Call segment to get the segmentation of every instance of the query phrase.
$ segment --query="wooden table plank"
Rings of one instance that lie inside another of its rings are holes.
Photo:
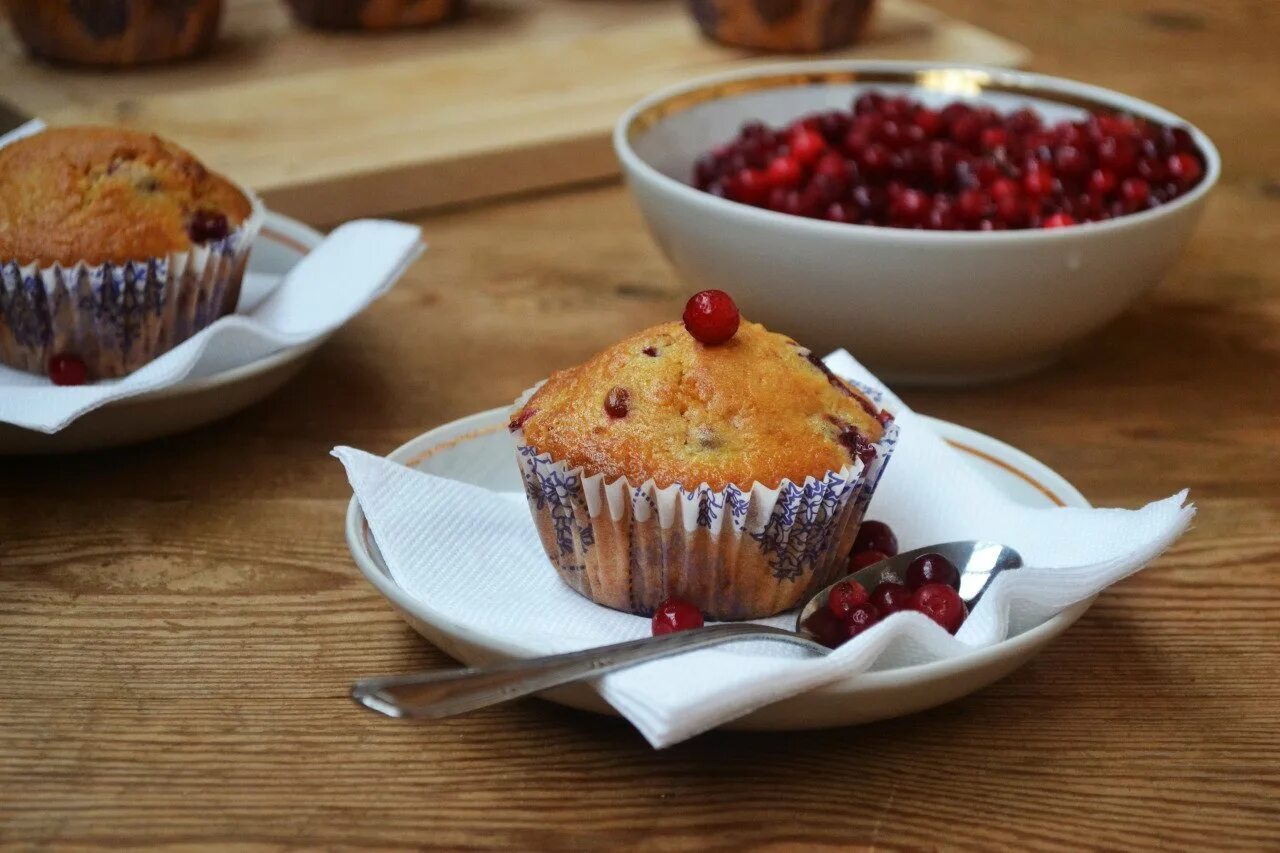
[[[1079,1],[1063,14],[1009,0],[946,0],[938,5],[1034,45],[1038,67],[1134,91],[1199,121],[1221,144],[1227,170],[1188,253],[1164,285],[1045,374],[971,391],[907,390],[913,407],[997,435],[1048,462],[1100,504],[1133,506],[1188,485],[1201,509],[1193,530],[1152,568],[1108,591],[1073,629],[1024,669],[979,694],[928,713],[860,728],[782,736],[716,732],[657,753],[624,723],[530,701],[432,725],[399,724],[358,711],[343,696],[352,677],[444,663],[359,576],[343,545],[340,522],[349,491],[327,449],[339,442],[384,452],[428,427],[507,400],[554,367],[570,364],[628,331],[675,315],[683,290],[650,242],[623,189],[613,185],[421,219],[434,248],[402,284],[321,350],[312,366],[276,397],[219,425],[141,447],[68,458],[0,461],[0,842],[20,847],[179,845],[593,848],[695,849],[763,845],[1255,848],[1280,847],[1280,394],[1280,152],[1262,129],[1276,18],[1269,3],[1162,3]],[[1178,62],[1133,62],[1133,51]]]

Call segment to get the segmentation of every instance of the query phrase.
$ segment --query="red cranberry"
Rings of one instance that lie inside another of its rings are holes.
[[[944,122],[940,113],[936,111],[926,108],[921,108],[915,114],[913,118],[914,124],[921,129],[924,134],[929,137],[936,136],[942,130]]]
[[[1151,183],[1159,183],[1164,181],[1167,177],[1165,165],[1160,159],[1156,152],[1152,151],[1143,154],[1138,161],[1136,171],[1137,175]]]
[[[1111,193],[1115,188],[1118,182],[1116,176],[1113,172],[1101,169],[1095,169],[1090,174],[1087,185],[1090,193],[1099,197],[1103,197]]]
[[[854,457],[860,459],[866,465],[870,465],[878,453],[876,449],[862,432],[853,426],[843,426],[837,436],[837,439],[849,452]]]
[[[1108,136],[1099,141],[1096,149],[1098,161],[1100,166],[1120,175],[1129,175],[1136,165],[1137,153],[1133,143],[1125,137],[1113,136]]]
[[[863,115],[877,113],[883,106],[886,100],[885,96],[878,92],[870,91],[862,94],[857,97],[854,102],[854,111],[856,115]]]
[[[872,177],[886,175],[891,165],[891,154],[886,147],[877,143],[869,145],[860,151],[858,161],[861,168],[867,175]]]
[[[867,591],[856,581],[849,580],[838,583],[831,588],[828,599],[828,608],[836,615],[842,617],[855,607],[865,604],[869,599]]]
[[[910,225],[917,225],[923,222],[929,210],[929,199],[927,195],[917,190],[904,190],[890,205],[890,214],[895,223]]]
[[[703,627],[704,622],[703,615],[696,606],[687,601],[674,596],[666,599],[659,605],[652,618],[652,635],[657,636]]]
[[[1178,153],[1170,156],[1166,162],[1166,170],[1169,177],[1179,185],[1188,187],[1193,185],[1199,181],[1203,173],[1203,168],[1197,158],[1187,153]]]
[[[1005,178],[998,178],[990,184],[989,191],[991,198],[996,201],[1008,198],[1016,198],[1020,196],[1021,192],[1017,183],[1011,179]]]
[[[906,584],[912,589],[917,589],[927,584],[934,583],[940,583],[948,585],[955,589],[959,588],[960,576],[956,567],[947,559],[940,554],[930,553],[916,558],[908,567],[906,575]]]
[[[1054,164],[1058,173],[1066,178],[1081,178],[1089,171],[1089,162],[1087,156],[1078,148],[1073,145],[1063,145],[1054,151]]]
[[[960,154],[955,146],[947,142],[935,141],[926,149],[928,168],[928,176],[940,187],[949,187],[953,182],[960,163]]]
[[[828,608],[823,607],[816,609],[804,623],[803,628],[814,636],[818,642],[830,648],[836,648],[848,639],[847,631],[842,618],[837,616]]]
[[[959,117],[951,126],[951,137],[957,144],[971,149],[977,146],[983,129],[982,122],[976,115],[969,114]]]
[[[1150,187],[1146,180],[1139,178],[1127,178],[1120,184],[1120,196],[1130,210],[1138,210],[1143,209],[1150,195]]]
[[[981,148],[986,151],[992,151],[1005,145],[1008,140],[1008,135],[1006,129],[999,127],[988,127],[981,132],[979,140]]]
[[[823,155],[814,168],[814,177],[821,176],[829,179],[839,186],[843,188],[851,175],[849,165],[843,157],[834,153],[828,153]]]
[[[974,224],[985,216],[990,206],[990,198],[980,190],[974,189],[967,189],[957,197],[956,210],[962,221],[968,224]]]
[[[843,624],[846,630],[847,639],[852,639],[866,630],[879,621],[881,617],[881,613],[877,607],[870,603],[864,603],[850,610],[843,618]]]
[[[1006,121],[1007,126],[1012,132],[1023,134],[1039,130],[1042,124],[1041,118],[1035,111],[1028,108],[1020,108],[1009,115]]]
[[[1178,152],[1191,152],[1195,151],[1195,144],[1190,132],[1184,127],[1163,128],[1162,135],[1167,134],[1171,150]]]
[[[770,188],[767,177],[762,173],[750,168],[744,168],[735,174],[726,187],[727,193],[731,199],[749,204],[757,204],[765,199]]]
[[[875,587],[870,596],[870,603],[874,605],[880,613],[886,616],[904,609],[909,609],[912,594],[912,590],[903,584],[892,581],[883,581]]]
[[[192,212],[187,228],[190,239],[194,243],[204,243],[223,239],[228,235],[229,231],[228,221],[225,215],[218,211],[202,208]]]
[[[88,377],[87,368],[84,362],[78,356],[70,354],[58,354],[50,357],[47,366],[47,372],[50,379],[57,386],[72,386],[86,384]]]
[[[792,133],[789,139],[791,156],[801,164],[811,163],[819,157],[826,148],[826,142],[820,134],[811,130],[803,129]]]
[[[913,593],[910,602],[910,608],[926,615],[952,634],[956,633],[966,617],[966,608],[957,591],[948,585],[939,583],[930,583],[922,586]]]
[[[766,169],[766,179],[772,186],[783,187],[795,185],[801,179],[801,169],[796,160],[788,156],[780,156],[771,160]]]
[[[509,423],[508,427],[510,431],[514,432],[522,428],[527,421],[536,413],[536,409],[526,407],[516,414]]]
[[[882,552],[874,550],[853,551],[848,561],[848,571],[852,573],[885,560],[889,557]]]
[[[720,290],[705,290],[696,294],[688,300],[683,315],[683,322],[688,332],[698,341],[709,346],[721,344],[731,339],[737,331],[740,321],[740,316],[737,306],[728,294]]]
[[[615,386],[607,393],[604,404],[604,408],[609,417],[615,419],[626,417],[629,412],[629,392],[624,388]]]
[[[861,525],[856,535],[852,548],[853,553],[864,551],[877,551],[889,556],[895,556],[899,551],[898,541],[891,527],[884,522],[871,520],[865,520]]]
[[[1023,179],[1023,188],[1029,196],[1042,197],[1052,194],[1054,190],[1054,177],[1048,172],[1042,169],[1027,172]]]
[[[997,225],[1006,226],[1020,222],[1025,215],[1026,209],[1021,194],[1015,193],[995,197],[996,216],[992,219]]]
[[[952,207],[944,201],[939,200],[930,208],[925,221],[925,228],[932,230],[955,230],[958,219]]]
[[[1047,228],[1054,228],[1067,226],[1075,224],[1076,220],[1071,215],[1064,213],[1055,213],[1045,218],[1042,223],[1042,227]]]
[[[833,202],[827,207],[823,217],[829,221],[847,223],[856,223],[860,220],[858,208],[854,204],[847,202]]]

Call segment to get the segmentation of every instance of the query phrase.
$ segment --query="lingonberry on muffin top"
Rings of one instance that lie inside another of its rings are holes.
[[[831,374],[814,354],[789,338],[743,319],[730,339],[713,345],[701,343],[683,324],[674,322],[648,328],[606,349],[581,366],[556,373],[512,417],[512,429],[523,429],[524,440],[538,451],[610,481],[625,477],[638,486],[652,478],[660,488],[678,483],[689,489],[703,483],[718,491],[731,484],[747,489],[755,481],[774,488],[786,478],[796,483],[853,465],[857,458],[870,465],[888,417],[850,384]]]
[[[222,238],[251,215],[252,206],[244,194],[225,178],[208,170],[185,149],[154,135],[121,128],[97,127],[53,128],[0,148],[0,258],[38,264],[115,263],[161,257]]]

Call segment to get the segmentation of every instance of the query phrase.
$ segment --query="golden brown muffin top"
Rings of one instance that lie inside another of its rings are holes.
[[[732,340],[712,347],[699,343],[677,322],[655,326],[613,345],[582,365],[553,375],[513,417],[512,429],[522,428],[525,441],[539,452],[612,481],[624,475],[636,486],[652,478],[660,488],[676,483],[691,489],[704,482],[718,491],[731,483],[747,490],[755,480],[774,488],[785,478],[797,483],[852,464],[856,453],[869,463],[884,429],[875,405],[823,367],[816,357],[791,339],[744,320]]]
[[[192,248],[192,237],[187,230],[194,216],[223,215],[232,230],[250,215],[252,205],[242,192],[221,176],[207,170],[189,152],[157,136],[132,130],[104,127],[71,127],[50,129],[0,148],[0,260],[69,265],[81,260],[92,264],[146,259]]]

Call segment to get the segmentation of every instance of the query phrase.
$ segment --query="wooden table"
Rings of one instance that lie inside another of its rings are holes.
[[[1277,10],[1270,3],[1082,0],[1060,8],[1005,0],[935,0],[939,6],[1032,46],[1036,69],[1072,75],[1158,101],[1196,121],[1220,142],[1227,170],[1186,258],[1157,292],[1050,371],[1016,383],[964,391],[908,391],[912,406],[1010,440],[1060,470],[1099,505],[1135,506],[1188,485],[1201,511],[1193,531],[1149,570],[1109,591],[1058,643],[1015,675],[971,698],[914,717],[853,729],[793,735],[713,733],[655,753],[627,724],[532,701],[431,725],[398,724],[355,709],[343,695],[354,676],[445,664],[358,575],[341,540],[341,517],[350,491],[327,449],[339,442],[384,452],[432,425],[505,401],[553,368],[573,363],[629,330],[676,315],[682,296],[622,189],[612,184],[423,219],[434,248],[398,289],[335,338],[296,382],[271,400],[225,423],[143,447],[64,459],[0,460],[0,840],[17,846],[183,844],[705,848],[754,842],[888,845],[1280,847],[1280,175],[1273,125]]]

